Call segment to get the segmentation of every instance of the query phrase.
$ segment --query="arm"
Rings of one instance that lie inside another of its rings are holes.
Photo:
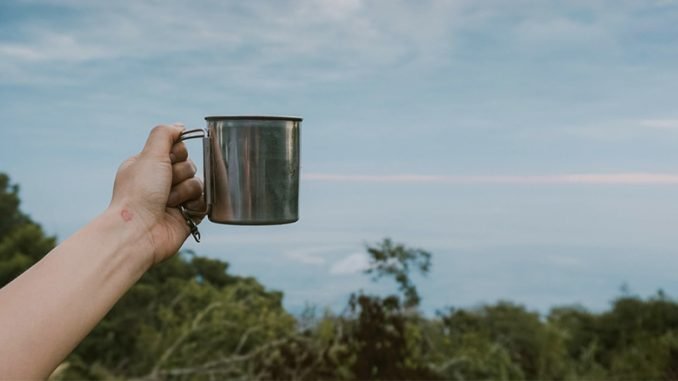
[[[27,379],[46,378],[104,316],[121,296],[153,265],[176,253],[188,235],[189,230],[176,206],[189,202],[193,209],[201,210],[202,185],[194,176],[196,167],[188,160],[185,146],[178,141],[182,128],[178,126],[159,126],[152,131],[142,152],[123,164],[117,173],[111,204],[102,214],[54,249],[27,271],[0,290],[0,379]]]

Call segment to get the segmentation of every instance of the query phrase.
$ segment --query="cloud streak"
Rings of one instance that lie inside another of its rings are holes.
[[[366,254],[362,253],[354,253],[336,262],[331,266],[329,270],[330,274],[335,275],[348,275],[357,274],[363,271],[368,269],[370,264]]]
[[[38,19],[28,19],[16,27],[12,38],[0,37],[0,67],[5,71],[12,70],[13,75],[0,78],[0,82],[12,83],[29,81],[32,75],[43,70],[45,66],[66,63],[71,65],[113,62],[120,60],[143,61],[162,55],[165,59],[163,65],[168,65],[169,58],[182,57],[175,70],[185,66],[206,68],[219,71],[222,77],[236,69],[247,69],[247,79],[268,76],[273,67],[277,78],[285,74],[290,82],[302,80],[334,81],[368,74],[375,70],[405,63],[413,64],[419,68],[420,64],[438,61],[448,45],[448,36],[461,11],[457,2],[436,1],[429,6],[413,5],[403,0],[381,3],[371,3],[360,0],[301,0],[267,1],[252,3],[207,0],[200,8],[181,1],[168,1],[161,4],[129,1],[97,3],[78,0],[61,2],[38,0],[35,4],[43,4],[78,13],[79,17],[64,18],[47,24]],[[185,61],[197,62],[188,66]],[[227,77],[237,79],[239,74]]]
[[[500,1],[476,2],[468,0],[449,1],[437,0],[422,3],[399,0],[376,2],[360,0],[297,0],[246,2],[206,0],[199,8],[190,3],[174,0],[159,3],[126,1],[108,2],[36,0],[33,4],[53,6],[80,15],[47,23],[39,19],[26,20],[15,28],[12,38],[0,37],[0,63],[5,71],[12,69],[15,73],[3,81],[27,80],[43,67],[23,67],[27,64],[38,64],[108,62],[122,59],[143,61],[152,57],[185,57],[195,65],[178,65],[222,70],[222,76],[236,68],[250,68],[245,77],[250,79],[266,74],[274,67],[278,78],[284,70],[292,83],[299,80],[325,82],[367,76],[386,69],[411,70],[417,73],[459,60],[460,44],[464,34],[496,23],[496,18],[507,19],[504,32],[516,37],[519,44],[527,44],[526,51],[532,51],[535,41],[552,45],[552,41],[574,40],[577,44],[591,40],[591,36],[598,36],[594,41],[608,44],[621,21],[614,23],[607,19],[620,12],[605,8],[605,19],[596,23],[576,22],[560,16],[557,7],[541,6],[529,1],[521,1],[518,7]],[[518,12],[522,17],[503,17]]]
[[[325,258],[309,252],[305,251],[297,250],[299,251],[292,251],[284,253],[285,257],[295,262],[307,265],[321,265],[325,263]]]
[[[535,175],[428,175],[405,174],[385,175],[352,175],[317,173],[302,174],[302,179],[307,181],[328,182],[391,183],[415,183],[444,184],[531,185],[633,185],[678,185],[678,174],[664,173],[643,173],[577,174]]]
[[[678,130],[678,119],[649,119],[640,121],[640,125],[644,127],[663,130]]]

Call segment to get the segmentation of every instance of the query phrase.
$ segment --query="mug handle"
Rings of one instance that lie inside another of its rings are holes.
[[[203,167],[204,187],[203,198],[206,208],[205,210],[200,212],[202,215],[208,213],[211,200],[211,181],[210,170],[211,166],[209,137],[207,131],[203,129],[193,129],[181,132],[179,141],[183,141],[191,139],[202,138],[203,142]],[[196,223],[192,219],[189,213],[182,204],[179,209],[186,222],[190,229],[191,234],[197,243],[200,243],[201,236]]]

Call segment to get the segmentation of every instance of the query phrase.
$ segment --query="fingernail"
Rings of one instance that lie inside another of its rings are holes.
[[[171,163],[175,163],[176,159],[176,155],[174,153],[170,153],[170,157]]]

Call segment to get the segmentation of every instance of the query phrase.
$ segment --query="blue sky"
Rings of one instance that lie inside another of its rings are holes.
[[[604,309],[623,283],[642,296],[661,288],[678,296],[678,127],[678,1],[454,1],[348,0],[220,1],[8,1],[0,2],[0,114],[3,119],[0,168],[21,185],[25,209],[60,239],[68,236],[108,206],[115,171],[122,161],[140,149],[152,125],[181,121],[192,127],[204,126],[203,116],[219,114],[279,114],[303,116],[302,149],[301,220],[293,225],[273,227],[232,227],[203,223],[203,243],[184,245],[200,254],[228,260],[234,273],[255,276],[269,287],[286,291],[285,305],[297,311],[306,303],[340,308],[348,293],[359,288],[385,292],[391,285],[372,285],[360,272],[366,264],[364,245],[386,237],[433,252],[433,272],[420,282],[427,313],[446,306],[468,306],[507,298],[544,311],[554,305],[578,303],[592,309]],[[189,146],[194,157],[200,157],[200,146]]]

